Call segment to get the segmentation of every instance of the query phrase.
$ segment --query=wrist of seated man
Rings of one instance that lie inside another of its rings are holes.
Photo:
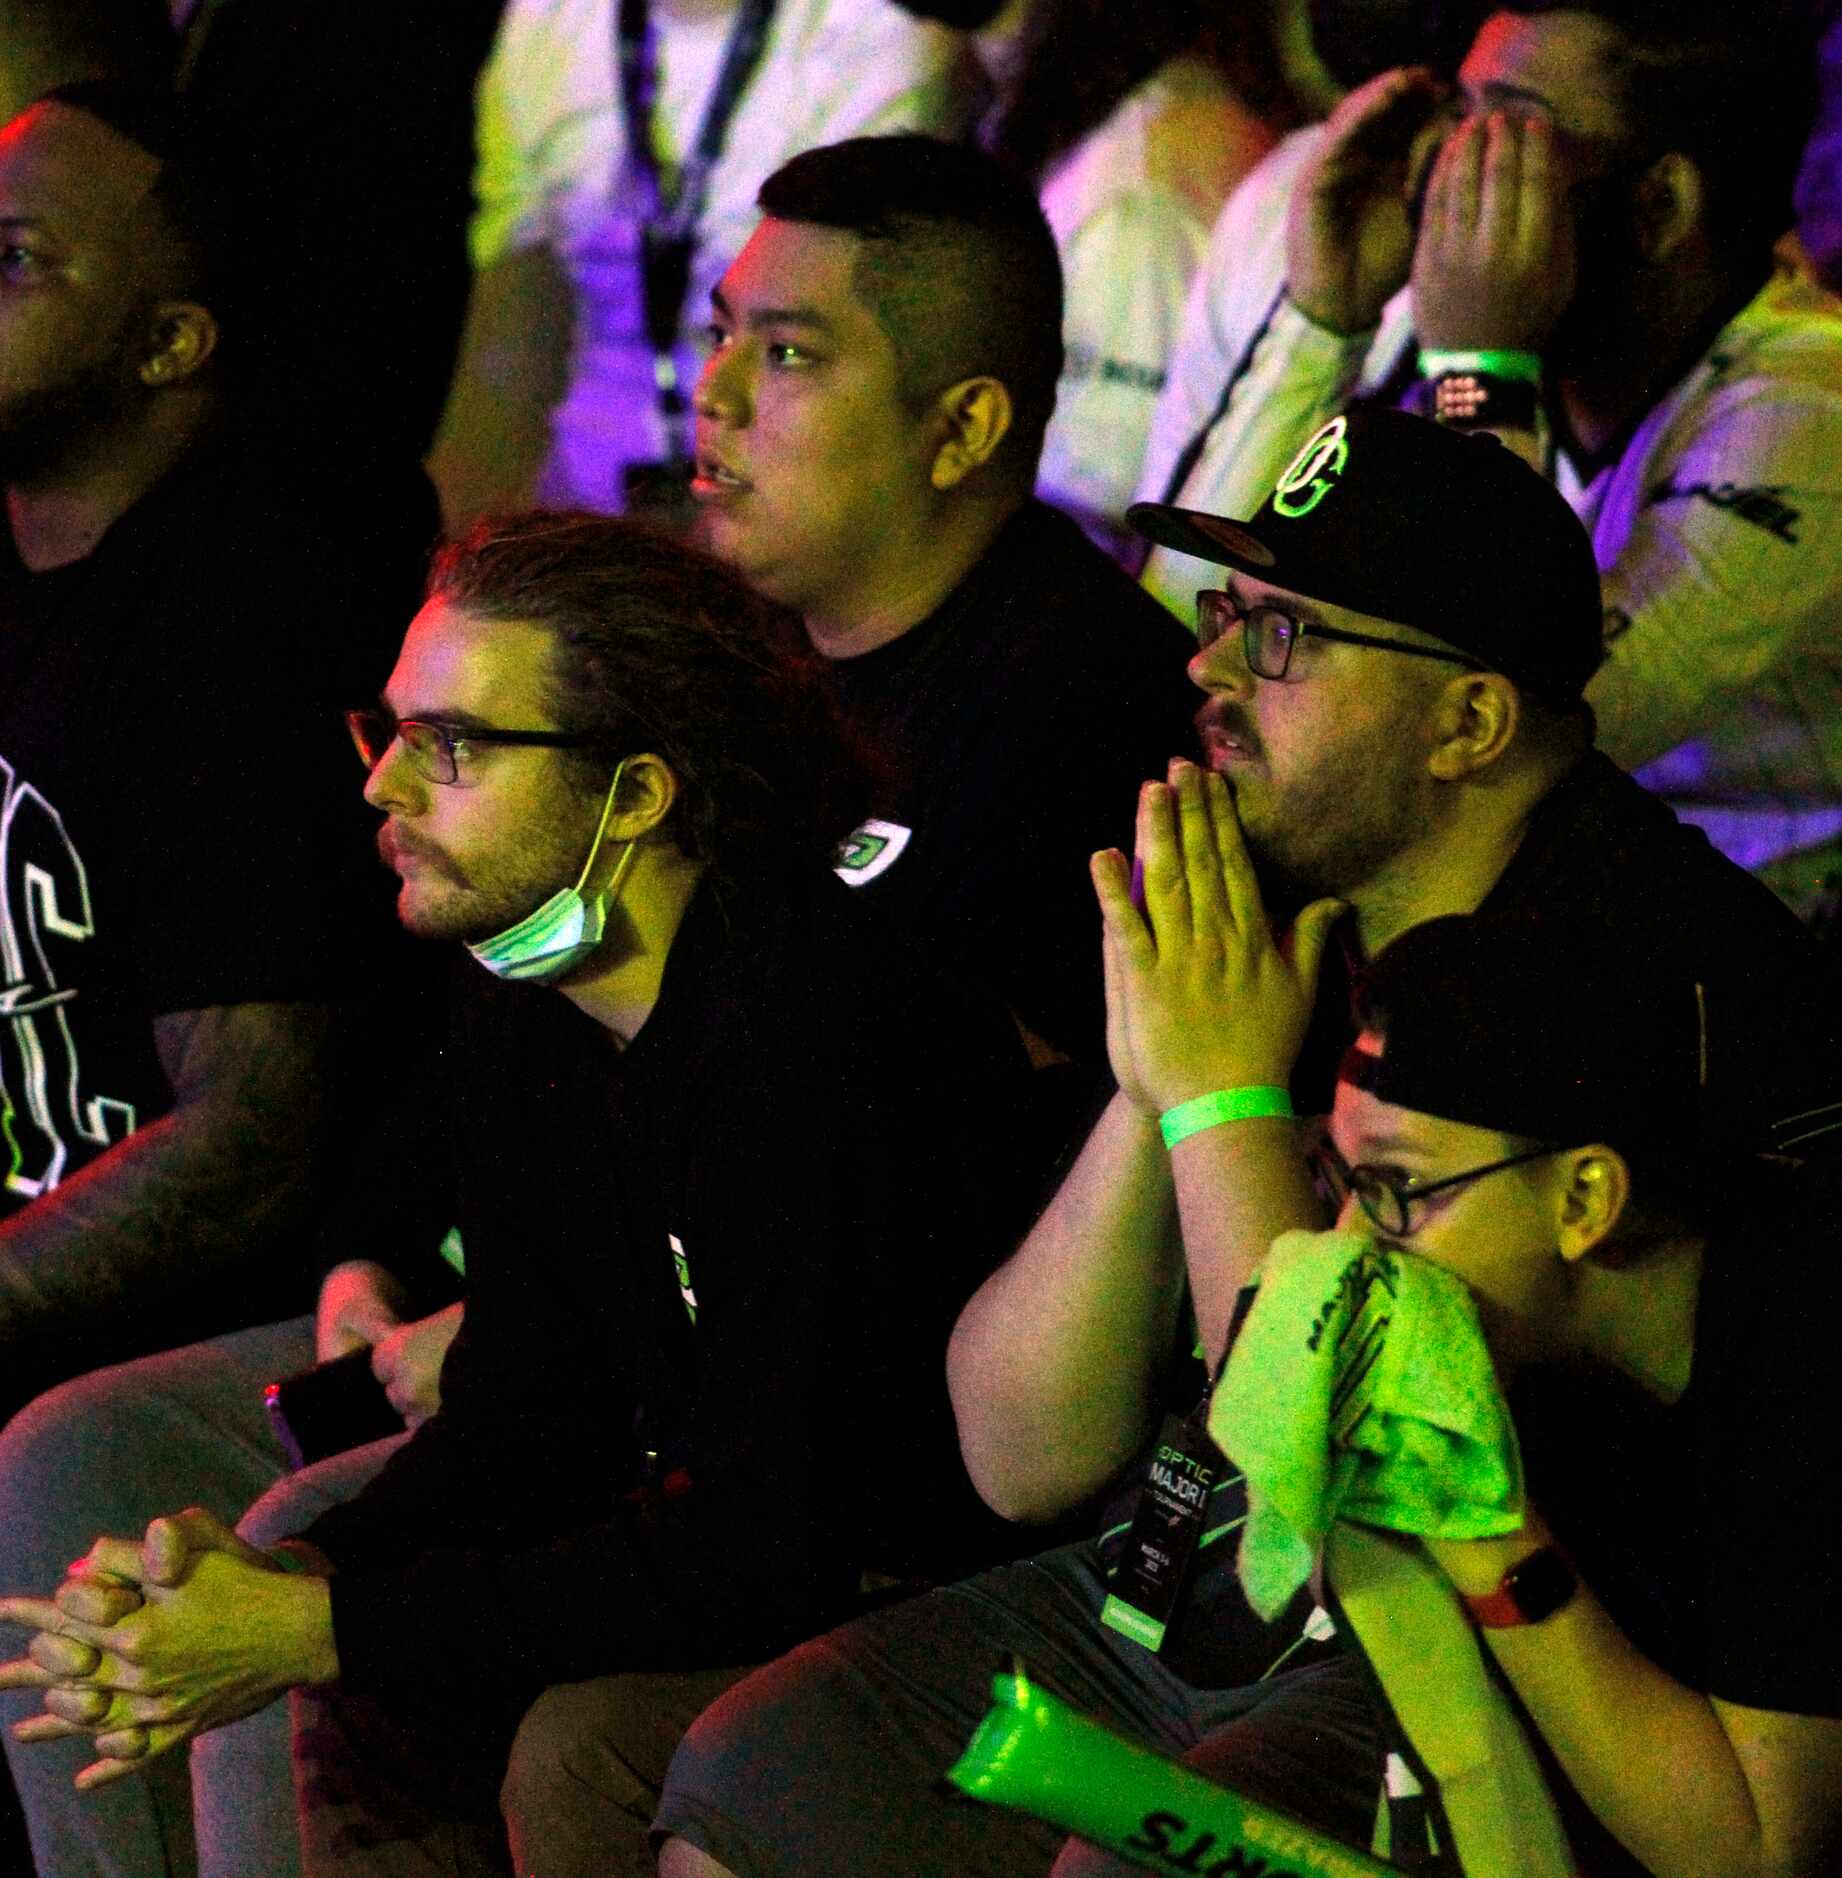
[[[1294,1113],[1288,1089],[1276,1084],[1260,1084],[1211,1091],[1164,1110],[1159,1116],[1159,1127],[1166,1149],[1173,1149],[1193,1135],[1229,1122],[1267,1118],[1291,1119]]]
[[[281,1541],[265,1549],[265,1555],[283,1572],[293,1575],[331,1577],[335,1568],[331,1560],[316,1546],[304,1539],[290,1538]]]

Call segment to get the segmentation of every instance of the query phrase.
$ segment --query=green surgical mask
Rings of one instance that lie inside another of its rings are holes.
[[[592,953],[604,935],[609,907],[615,902],[638,845],[630,840],[604,890],[586,898],[582,890],[595,866],[626,765],[625,758],[616,768],[590,850],[575,885],[553,894],[528,915],[496,935],[466,948],[494,976],[510,981],[548,983],[562,976]]]

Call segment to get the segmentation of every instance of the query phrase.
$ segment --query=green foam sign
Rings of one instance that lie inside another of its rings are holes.
[[[1021,1809],[1094,1842],[1151,1871],[1191,1873],[1194,1878],[1374,1878],[1397,1870],[1213,1783],[1187,1768],[1124,1740],[1030,1683],[1020,1666],[993,1681],[996,1704],[946,1778],[972,1798]]]

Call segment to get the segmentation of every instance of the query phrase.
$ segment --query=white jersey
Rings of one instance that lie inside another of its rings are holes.
[[[1555,482],[1591,533],[1605,600],[1608,657],[1586,692],[1599,718],[1599,744],[1745,865],[1756,868],[1842,834],[1842,304],[1801,275],[1780,270],[1722,330],[1701,360],[1647,415],[1616,460],[1584,482],[1563,452],[1555,457]],[[1186,444],[1207,432],[1207,440],[1175,499],[1185,506],[1244,519],[1253,513],[1301,440],[1351,398],[1375,391],[1397,372],[1412,340],[1410,295],[1396,296],[1376,333],[1343,338],[1315,326],[1283,299],[1285,199],[1317,131],[1290,138],[1229,202],[1191,302],[1185,344],[1162,402],[1140,495],[1161,500]],[[1146,585],[1188,621],[1196,588],[1220,584],[1220,568],[1160,549],[1146,566]],[[1216,310],[1200,304],[1214,281],[1232,281]],[[1237,250],[1252,264],[1244,277],[1230,267]]]
[[[1200,510],[1242,518],[1252,515],[1300,444],[1344,398],[1383,382],[1409,337],[1411,314],[1406,294],[1397,297],[1377,333],[1345,341],[1314,327],[1285,302],[1287,208],[1296,179],[1325,132],[1317,125],[1289,135],[1230,196],[1212,232],[1208,254],[1194,279],[1176,353],[1155,413],[1137,494],[1140,500],[1174,500]],[[1195,592],[1221,585],[1220,565],[1157,548],[1146,565],[1143,579],[1150,591],[1193,629]],[[1177,492],[1170,489],[1173,476],[1201,439],[1201,448]]]
[[[539,481],[539,500],[611,511],[621,505],[623,465],[659,458],[666,446],[637,282],[642,186],[628,171],[626,126],[617,74],[615,0],[510,0],[476,99],[476,212],[470,244],[476,271],[518,251],[546,245],[558,257],[575,290],[575,334],[567,388],[552,418],[554,444]],[[701,214],[676,368],[687,392],[699,365],[692,339],[709,321],[709,294],[754,227],[756,189],[783,161],[808,148],[865,133],[956,128],[964,57],[953,34],[912,17],[890,0],[780,0],[760,62],[735,111]],[[688,154],[716,80],[735,10],[726,6],[687,23],[653,0],[659,79],[654,113],[657,156],[668,167]]]
[[[1582,486],[1564,457],[1558,462],[1558,485],[1592,532],[1607,609],[1608,658],[1587,691],[1600,719],[1600,745],[1698,822],[1734,859],[1755,867],[1842,832],[1842,304],[1804,277],[1780,272],[1721,332],[1698,364],[1647,416],[1618,459]]]
[[[1123,510],[1133,498],[1152,416],[1178,336],[1191,278],[1207,250],[1210,228],[1227,192],[1263,151],[1269,134],[1236,101],[1221,76],[1201,60],[1183,56],[1164,65],[1123,100],[1107,120],[1061,158],[1044,181],[1040,201],[1057,243],[1064,275],[1066,360],[1039,474],[1038,492],[1102,534],[1123,532]]]

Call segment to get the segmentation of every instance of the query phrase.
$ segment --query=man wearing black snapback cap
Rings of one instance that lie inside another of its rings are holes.
[[[1103,1534],[821,1638],[731,1692],[693,1728],[674,1763],[661,1816],[668,1878],[787,1869],[811,1873],[1095,1871],[1094,1858],[1027,1821],[940,1805],[930,1786],[978,1717],[999,1632],[1050,1689],[1258,1797],[1365,1840],[1375,1800],[1371,1706],[1305,1598],[1271,1627],[1249,1627],[1222,1537],[1237,1521],[1237,1476],[1223,1469],[1184,1597],[1165,1613],[1155,1649],[1106,1619],[1147,1455],[1186,1443],[1177,1426],[1202,1395],[1244,1286],[1278,1233],[1327,1223],[1292,1114],[1322,1115],[1353,1034],[1349,975],[1402,932],[1445,914],[1530,915],[1593,962],[1594,989],[1668,981],[1698,986],[1697,1073],[1710,1126],[1730,1145],[1805,1157],[1842,1138],[1842,998],[1813,941],[1776,899],[1592,749],[1592,720],[1580,694],[1599,657],[1598,586],[1586,537],[1557,492],[1502,445],[1380,409],[1339,416],[1310,439],[1248,522],[1141,506],[1136,525],[1224,565],[1226,588],[1202,598],[1203,645],[1191,662],[1209,771],[1179,761],[1139,799],[1140,911],[1122,853],[1097,855],[1116,1093],[1035,1229],[962,1313],[948,1357],[963,1454],[986,1500],[1012,1518],[1046,1522],[1106,1504]],[[1265,1680],[1280,1657],[1301,1676]],[[1288,942],[1265,908],[1292,918]]]
[[[1556,932],[1534,919],[1444,918],[1420,926],[1383,954],[1363,988],[1363,1033],[1342,1066],[1322,1164],[1342,1207],[1338,1223],[1446,1268],[1468,1285],[1518,1436],[1528,1489],[1520,1528],[1497,1537],[1427,1542],[1554,1763],[1551,1773],[1581,1873],[1830,1872],[1842,1843],[1842,1630],[1820,1618],[1841,1590],[1842,1424],[1833,1404],[1833,1330],[1842,1295],[1833,1246],[1841,1223],[1835,1161],[1799,1170],[1739,1152],[1702,1110],[1708,1039],[1705,988],[1673,975],[1613,982],[1588,931]]]

